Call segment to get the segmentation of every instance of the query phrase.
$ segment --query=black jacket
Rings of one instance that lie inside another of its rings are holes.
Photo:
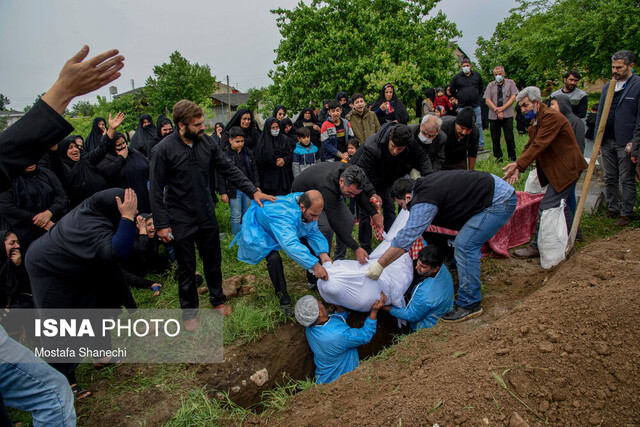
[[[445,160],[443,166],[460,162],[468,157],[476,158],[479,147],[479,128],[474,124],[472,132],[458,141],[455,130],[455,123],[456,117],[444,117],[441,132],[444,132],[447,137],[445,145]]]
[[[441,130],[430,144],[422,143],[419,138],[420,128],[420,124],[413,124],[409,125],[416,143],[418,147],[427,152],[430,160],[433,172],[438,172],[441,168],[445,160],[445,145],[447,141],[447,135]]]
[[[0,192],[10,188],[13,179],[19,175],[30,165],[36,163],[51,147],[59,142],[73,130],[73,126],[42,100],[38,100],[32,109],[19,120],[0,134]]]
[[[154,148],[150,165],[150,197],[155,227],[159,229],[171,227],[174,235],[177,239],[185,237],[197,231],[201,225],[209,224],[215,225],[214,185],[216,172],[233,182],[251,198],[257,189],[246,177],[224,154],[218,145],[206,134],[193,142],[193,146],[189,147],[176,131],[166,137]]]
[[[430,159],[426,151],[417,146],[416,142],[412,141],[398,156],[392,156],[388,149],[390,131],[399,124],[392,122],[384,124],[376,134],[370,136],[356,153],[352,159],[351,163],[358,165],[364,170],[367,176],[376,189],[392,185],[395,180],[404,176],[415,168],[424,176],[433,172]]]
[[[292,192],[304,192],[312,189],[320,191],[324,200],[324,209],[330,226],[340,240],[353,250],[359,249],[360,245],[354,240],[351,234],[353,229],[353,216],[346,207],[339,185],[340,174],[351,165],[343,162],[323,162],[311,166],[303,170],[294,180],[292,187]],[[367,181],[364,186],[363,191],[354,198],[360,207],[365,210],[372,216],[377,213],[368,199],[376,192],[371,183]]]
[[[243,148],[239,154],[229,146],[223,150],[224,154],[228,157],[235,166],[239,168],[242,172],[256,187],[260,186],[257,164],[253,152],[249,149]],[[235,183],[228,179],[224,179],[221,175],[217,180],[219,194],[227,194],[229,198],[236,198],[236,192],[238,188]]]
[[[468,106],[471,107],[475,107],[479,106],[484,92],[484,84],[481,75],[477,72],[472,70],[469,76],[467,76],[461,72],[453,77],[451,84],[451,93],[458,101],[458,105],[460,109]]]

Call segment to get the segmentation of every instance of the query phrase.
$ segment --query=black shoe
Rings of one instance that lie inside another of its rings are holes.
[[[291,305],[289,304],[284,304],[280,306],[280,308],[286,316],[293,316],[293,310]]]
[[[452,310],[443,315],[441,319],[445,322],[451,323],[455,323],[465,321],[478,316],[483,313],[482,307],[479,305],[471,309],[455,305]]]
[[[195,275],[195,280],[196,286],[200,286],[204,283],[204,279],[202,275],[200,273],[196,272]]]

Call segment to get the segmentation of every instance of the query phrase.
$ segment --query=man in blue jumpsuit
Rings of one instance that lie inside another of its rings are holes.
[[[237,256],[239,260],[251,264],[256,264],[266,258],[268,272],[280,302],[281,308],[286,315],[292,315],[291,301],[287,292],[282,259],[277,251],[283,250],[293,260],[307,270],[312,269],[315,276],[324,280],[328,280],[328,275],[322,264],[328,261],[333,262],[328,254],[328,241],[319,230],[317,222],[325,204],[321,194],[318,190],[310,190],[304,193],[294,193],[278,197],[275,203],[266,203],[262,209],[256,203],[252,204],[243,217],[242,227],[236,238],[239,247]]]
[[[362,328],[351,328],[346,324],[347,314],[343,307],[337,306],[335,314],[329,316],[326,307],[311,295],[304,296],[296,303],[295,312],[296,318],[301,325],[305,326],[305,331],[308,342],[314,354],[314,362],[316,366],[315,380],[319,384],[330,383],[342,375],[354,370],[359,364],[357,347],[368,343],[376,332],[377,320],[377,313],[386,304],[386,296],[381,292],[380,299],[374,302],[370,314]]]

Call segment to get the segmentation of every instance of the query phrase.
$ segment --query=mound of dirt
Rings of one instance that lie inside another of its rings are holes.
[[[497,425],[633,426],[640,420],[640,264],[640,230],[628,230],[612,238],[590,244],[559,266],[543,287],[496,320],[491,311],[476,319],[457,325],[442,324],[405,338],[389,356],[368,361],[355,371],[328,385],[315,387],[294,397],[288,410],[266,418],[250,420],[259,423],[294,425],[342,424],[347,425],[468,425],[472,426]],[[523,280],[513,275],[510,280]]]

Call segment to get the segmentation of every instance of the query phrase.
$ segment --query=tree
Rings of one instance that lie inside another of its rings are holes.
[[[0,94],[0,111],[7,111],[7,107],[11,102],[9,98],[2,94]]]
[[[147,79],[145,87],[145,93],[149,103],[153,109],[153,113],[170,113],[175,103],[182,99],[188,99],[202,106],[211,104],[210,96],[214,91],[216,81],[208,65],[192,64],[177,51],[170,54],[170,62],[158,66],[154,66],[153,71],[154,76]]]
[[[508,77],[514,79],[520,88],[529,85],[543,86],[549,81],[560,83],[562,75],[566,70],[577,69],[590,79],[611,78],[611,55],[621,49],[636,49],[640,44],[640,5],[637,0],[610,0],[606,1],[580,0],[539,0],[535,1],[517,0],[519,4],[503,22],[499,23],[490,39],[478,38],[476,54],[485,77],[493,79],[491,73],[494,66],[499,65],[505,66]]]
[[[123,112],[125,116],[120,128],[120,132],[135,130],[138,124],[140,115],[148,113],[152,110],[145,96],[145,90],[131,94],[126,94],[115,98],[110,102],[103,96],[97,96],[98,104],[95,108],[94,112],[94,116],[102,117],[108,120],[109,114],[113,116],[119,112]]]
[[[427,16],[439,0],[312,0],[310,6],[300,2],[293,10],[277,9],[270,11],[278,16],[276,20],[282,37],[276,52],[276,69],[269,74],[274,83],[270,88],[270,95],[293,111],[298,111],[312,102],[316,104],[327,98],[333,99],[338,91],[361,92],[372,102],[384,83],[393,82],[399,96],[409,105],[429,87],[445,84],[450,78],[455,62],[450,41],[461,34],[442,12],[433,17]]]
[[[84,116],[89,117],[93,117],[95,108],[95,106],[88,101],[78,101],[71,107],[70,115],[74,117],[80,117]]]
[[[44,91],[43,93],[39,94],[31,105],[25,106],[23,109],[24,112],[28,112],[31,108],[33,108],[38,101],[44,95]]]

